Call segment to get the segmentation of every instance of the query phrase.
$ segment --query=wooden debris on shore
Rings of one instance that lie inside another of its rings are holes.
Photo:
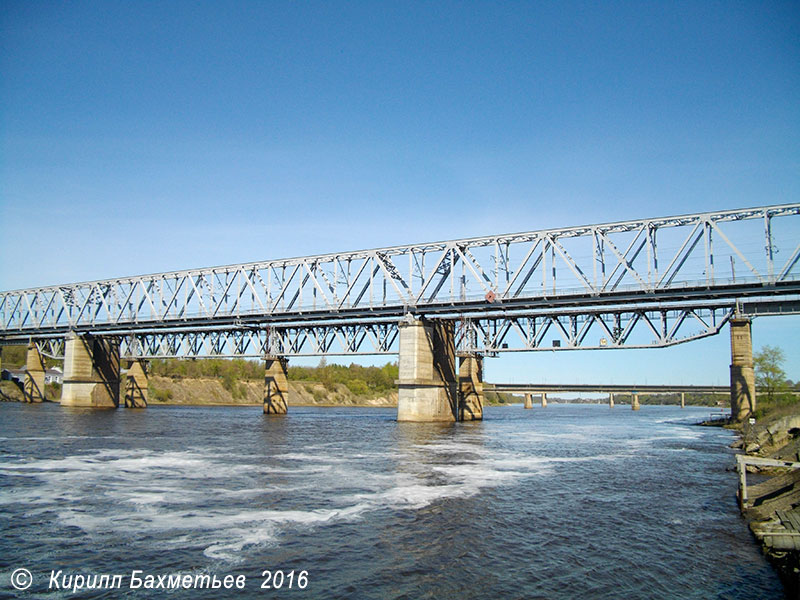
[[[800,587],[800,456],[800,433],[796,416],[765,427],[758,427],[745,432],[742,445],[747,453],[737,455],[737,470],[739,474],[739,502],[743,514],[749,523],[750,528],[783,581],[788,597],[799,597]],[[747,473],[759,473],[772,476],[754,485],[748,485]]]

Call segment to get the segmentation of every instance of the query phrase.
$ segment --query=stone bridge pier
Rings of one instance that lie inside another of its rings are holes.
[[[124,406],[127,408],[146,408],[148,399],[148,388],[147,365],[146,361],[139,359],[130,361],[125,387],[124,400]]]
[[[269,355],[265,359],[265,383],[263,405],[263,413],[267,415],[283,415],[287,413],[288,409],[288,396],[289,392],[288,379],[288,361],[285,357]]]
[[[35,344],[30,344],[27,349],[26,362],[26,367],[23,385],[23,394],[25,402],[41,402],[45,400],[45,364],[44,359]]]
[[[482,420],[484,395],[483,390],[483,357],[475,353],[459,357],[459,421],[465,421]]]
[[[483,391],[482,374],[482,359],[476,356],[463,357],[457,374],[454,332],[454,323],[450,321],[428,321],[408,315],[399,323],[399,362],[398,397],[398,421],[436,422],[453,422],[459,420],[477,420],[482,418]]]
[[[751,318],[736,316],[730,320],[731,350],[730,380],[731,394],[730,400],[731,408],[731,418],[735,421],[742,421],[749,418],[756,409],[756,397],[754,367],[752,351]]]
[[[120,362],[119,341],[109,337],[81,336],[71,332],[66,336],[65,343],[64,370],[61,404],[65,406],[88,407],[118,407],[120,402]]]

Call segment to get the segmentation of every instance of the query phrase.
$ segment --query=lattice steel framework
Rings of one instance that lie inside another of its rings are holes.
[[[212,355],[280,353],[291,354],[387,353],[395,350],[396,320],[408,313],[461,320],[466,332],[462,348],[481,347],[490,352],[504,350],[506,336],[520,337],[519,349],[542,349],[556,332],[565,348],[667,345],[717,329],[737,299],[762,299],[800,292],[800,203],[520,233],[270,261],[14,291],[0,293],[0,343],[56,339],[68,331],[112,335],[134,340],[130,352],[160,355],[158,348],[173,348],[170,355]],[[680,337],[688,322],[699,324],[700,310],[715,315],[710,326]],[[640,328],[651,331],[653,338],[645,342],[632,334]]]
[[[605,312],[511,315],[503,317],[465,318],[456,321],[456,346],[459,352],[492,355],[502,352],[665,347],[717,334],[738,308],[734,306],[698,306],[653,310],[640,309]],[[294,356],[343,355],[370,355],[393,354],[398,352],[398,320],[350,325],[306,324],[295,327],[272,327],[245,330],[239,329],[192,332],[184,331],[133,332],[119,337],[122,358],[158,358],[177,357],[190,358],[236,356],[257,357],[268,355]],[[63,358],[63,338],[47,338],[37,343],[41,352],[47,356]]]

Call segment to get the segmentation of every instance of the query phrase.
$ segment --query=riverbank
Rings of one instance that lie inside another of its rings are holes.
[[[234,380],[220,377],[170,377],[151,374],[148,378],[148,403],[152,405],[183,405],[216,406],[261,405],[263,401],[264,381],[255,379]],[[398,393],[396,389],[364,390],[360,393],[354,392],[351,386],[341,383],[307,381],[289,381],[289,406],[342,406],[365,407],[397,407]],[[14,382],[2,381],[0,387],[0,401],[23,401],[23,393]],[[521,400],[509,394],[486,391],[486,405],[508,405]],[[48,389],[48,400],[58,402],[60,388]],[[126,388],[124,375],[120,389]]]
[[[740,479],[739,486],[739,498],[741,511],[755,537],[761,545],[764,553],[776,569],[785,587],[787,598],[800,598],[800,407],[784,406],[763,416],[754,424],[746,423],[740,427],[741,437],[732,445],[744,451],[737,460]]]
[[[259,405],[263,403],[264,385],[263,381],[249,380],[236,382],[233,386],[218,378],[174,378],[152,375],[149,379],[149,403],[153,405]],[[331,384],[327,386],[321,383],[304,381],[289,381],[289,406],[339,406],[392,407],[397,405],[397,391],[361,394],[355,394],[343,384]]]

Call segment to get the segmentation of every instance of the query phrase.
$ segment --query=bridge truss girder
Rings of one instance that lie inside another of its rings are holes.
[[[624,309],[544,313],[523,313],[501,316],[455,319],[456,346],[459,352],[492,355],[504,352],[666,347],[717,334],[736,311],[735,305],[698,305],[686,307]],[[323,323],[295,326],[193,331],[167,331],[133,332],[126,335],[107,334],[119,340],[123,359],[145,358],[262,357],[276,355],[290,357],[312,356],[385,355],[398,353],[398,320],[342,325]],[[43,354],[53,357],[63,357],[63,337],[50,337],[34,340]]]
[[[13,291],[0,293],[0,343],[18,338],[62,334],[70,330],[112,330],[121,335],[158,329],[196,331],[213,327],[232,331],[246,326],[279,327],[291,322],[307,330],[314,321],[365,323],[380,317],[388,321],[409,312],[431,315],[454,313],[476,320],[497,320],[510,310],[564,308],[564,314],[578,306],[618,304],[629,301],[660,303],[686,299],[731,299],[800,293],[800,219],[800,203],[466,239],[191,270]]]

